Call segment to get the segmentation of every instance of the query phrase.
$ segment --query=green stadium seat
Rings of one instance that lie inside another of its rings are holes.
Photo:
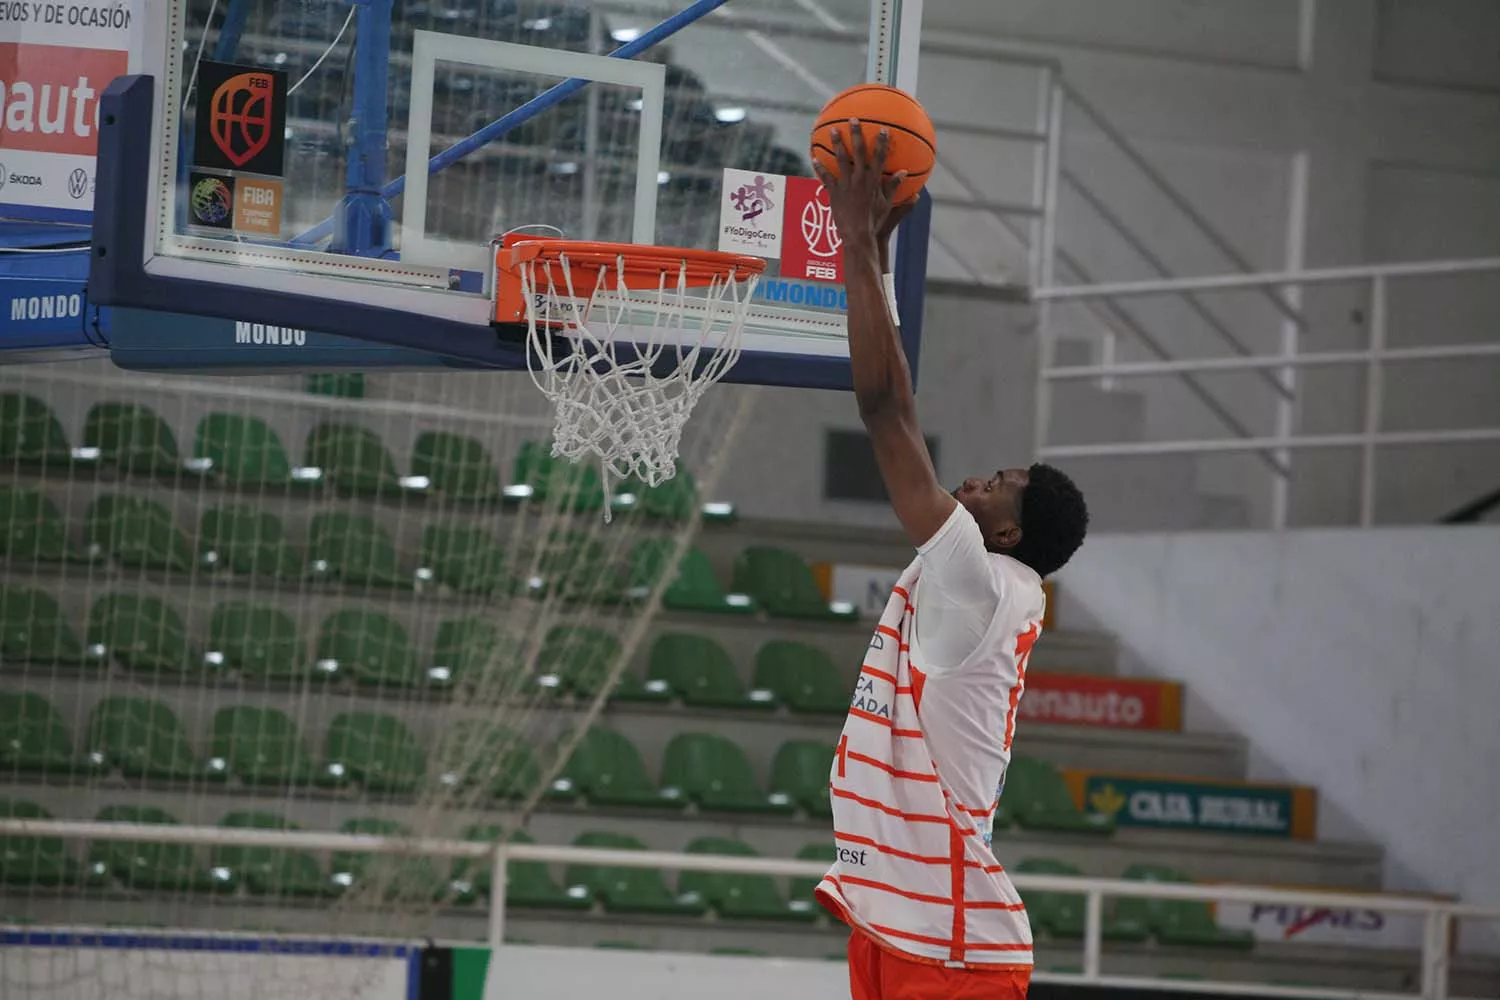
[[[57,601],[48,592],[20,586],[0,586],[0,659],[13,664],[71,665],[102,666],[105,660],[86,649],[64,619]]]
[[[511,861],[507,866],[506,904],[520,907],[586,910],[592,906],[592,895],[585,886],[568,889],[559,887],[545,864],[533,861]],[[509,838],[512,843],[535,843],[534,839],[524,831],[517,830]],[[488,891],[489,870],[485,868],[483,876]],[[466,832],[465,839],[480,839]],[[498,835],[482,839],[497,840]]]
[[[101,558],[80,553],[69,538],[62,515],[51,499],[39,492],[22,488],[0,486],[0,555],[13,564],[28,562],[91,562]]]
[[[733,590],[750,594],[768,614],[774,617],[801,619],[855,621],[858,617],[858,609],[830,603],[820,590],[808,565],[795,553],[769,546],[750,546],[743,550],[734,564]]]
[[[770,690],[795,713],[846,715],[851,701],[852,684],[841,680],[838,669],[825,651],[819,648],[788,640],[773,640],[763,645],[756,655],[753,678],[756,687]]]
[[[247,785],[280,787],[303,785],[312,780],[314,768],[295,725],[286,715],[275,709],[246,706],[220,708],[214,715],[210,739],[209,772],[236,776]]]
[[[133,671],[187,674],[203,671],[206,657],[190,647],[186,626],[177,610],[154,596],[110,592],[99,598],[91,609],[87,631],[87,642],[100,646],[108,657]]]
[[[216,604],[210,617],[208,659],[219,658],[224,669],[237,671],[244,677],[259,680],[281,680],[303,678],[314,674],[309,665],[305,649],[290,616],[274,607],[235,601]]]
[[[210,864],[212,868],[226,870],[234,883],[244,886],[251,895],[306,898],[328,895],[331,885],[316,855],[303,851],[262,847],[216,846],[211,849]],[[233,829],[277,830],[298,830],[302,827],[276,814],[251,811],[235,811],[224,816],[218,826]]]
[[[745,692],[734,663],[722,646],[711,638],[699,634],[670,632],[662,634],[654,643],[649,654],[648,679],[663,683],[687,705],[693,707],[773,709],[777,703],[774,693],[763,688]]]
[[[635,497],[634,509],[640,513],[650,518],[672,522],[683,522],[692,519],[698,505],[698,496],[696,486],[690,473],[679,462],[674,477],[652,488],[640,480],[632,480],[622,485],[622,489]]]
[[[800,860],[817,861],[831,866],[837,858],[837,849],[831,841],[804,845],[794,856]],[[792,878],[789,883],[789,899],[793,901],[804,900],[809,901],[814,907],[818,907],[813,894],[821,878]]]
[[[13,773],[18,772],[44,776],[69,776],[84,768],[85,762],[74,755],[72,738],[57,709],[42,696],[30,692],[0,691],[0,771]]]
[[[547,538],[536,560],[537,578],[527,583],[530,588],[555,595],[569,601],[615,602],[621,598],[617,567],[612,565],[608,551],[601,541],[581,532],[553,531]]]
[[[198,424],[190,467],[238,485],[284,486],[294,481],[293,467],[281,440],[274,430],[259,418],[232,413],[215,412],[207,415]]]
[[[340,493],[365,495],[397,493],[401,488],[394,461],[377,434],[365,428],[325,422],[317,426],[310,432],[305,449],[305,466],[321,469],[323,481]]]
[[[174,525],[170,511],[160,503],[144,498],[104,493],[90,503],[85,518],[84,541],[89,551],[102,553],[124,566],[187,572],[191,569],[193,561],[192,550],[187,541]]]
[[[104,402],[92,407],[86,416],[83,434],[83,446],[98,449],[102,461],[135,473],[172,475],[181,470],[181,462],[175,437],[165,421],[146,405]]]
[[[1084,814],[1075,803],[1062,775],[1048,763],[1034,758],[1014,756],[1006,771],[1002,799],[1007,813],[1024,828],[1029,829],[1108,835],[1114,831],[1113,820],[1097,814]]]
[[[610,673],[624,654],[620,642],[614,634],[596,627],[559,625],[549,629],[536,658],[537,684],[545,690],[568,690],[580,697],[593,698],[603,690]],[[615,692],[633,695],[641,686],[640,681],[632,674],[623,671],[616,683]]]
[[[472,689],[495,693],[513,692],[520,689],[523,679],[518,644],[507,639],[495,623],[479,618],[448,619],[439,623],[429,673],[438,683],[456,683],[461,681]]]
[[[832,815],[829,785],[834,755],[833,745],[819,741],[788,741],[779,748],[772,765],[771,790],[787,796],[812,817],[826,819]]]
[[[706,733],[679,733],[668,743],[664,756],[661,785],[664,791],[671,790],[705,809],[775,814],[789,814],[795,811],[795,804],[787,795],[778,792],[768,795],[759,787],[750,764],[739,746],[722,736]]]
[[[165,704],[128,696],[110,696],[99,701],[91,712],[83,749],[85,755],[111,769],[118,769],[125,777],[186,781],[202,775],[204,771],[192,749],[187,734],[176,716]]]
[[[1028,890],[1022,893],[1033,928],[1043,930],[1054,937],[1072,940],[1082,939],[1085,932],[1085,897],[1081,894],[1048,891]],[[1112,912],[1112,901],[1106,896],[1102,935],[1105,941],[1123,943],[1138,943],[1149,939],[1150,931],[1144,922]],[[1009,868],[1015,873],[1048,875],[1081,876],[1083,871],[1068,863],[1049,859],[1024,859]]]
[[[412,475],[427,478],[432,492],[451,499],[472,502],[491,502],[501,498],[500,476],[497,468],[481,443],[473,438],[447,432],[428,431],[418,435],[413,448]]]
[[[299,552],[285,541],[281,522],[273,515],[245,503],[206,509],[200,520],[198,539],[198,555],[200,564],[211,570],[220,569],[242,575],[290,579],[299,576],[303,569],[303,562]]]
[[[681,797],[659,789],[650,778],[636,746],[626,736],[597,723],[587,731],[574,749],[554,787],[560,790],[581,792],[590,804],[659,807],[681,809],[685,802]]]
[[[734,505],[726,502],[701,502],[699,491],[691,473],[679,463],[674,477],[653,488],[633,479],[622,488],[636,498],[634,505],[643,515],[655,519],[678,523],[690,520],[696,512],[704,523],[731,524],[738,518]]]
[[[425,754],[416,739],[401,721],[393,716],[359,712],[339,714],[331,723],[324,740],[324,761],[317,777],[320,784],[337,787],[354,781],[370,792],[408,794],[415,790],[426,770]]]
[[[1125,897],[1117,900],[1115,909],[1117,917],[1131,919],[1148,928],[1161,944],[1169,946],[1203,947],[1242,950],[1250,950],[1255,946],[1251,931],[1230,930],[1218,926],[1209,902]],[[1122,878],[1134,881],[1191,884],[1194,880],[1179,871],[1163,865],[1138,863],[1130,866],[1122,873]]]
[[[599,899],[607,912],[700,915],[707,910],[706,900],[694,893],[675,894],[669,889],[661,872],[655,869],[573,864],[567,867],[564,881],[575,893],[581,888],[590,897]],[[619,850],[645,850],[645,845],[635,838],[627,835],[601,832],[585,832],[574,839],[574,846]]]
[[[335,851],[331,857],[331,882],[335,891],[342,894],[355,893],[361,895],[372,893],[388,901],[405,901],[412,904],[440,901],[447,893],[448,881],[440,873],[433,858],[347,851]],[[372,818],[359,818],[346,821],[339,830],[346,834],[388,837],[411,837],[411,831],[399,822]]]
[[[451,524],[429,524],[424,530],[417,578],[428,580],[462,594],[493,594],[505,590],[509,583],[505,573],[505,551],[490,533],[481,528]]]
[[[13,887],[50,887],[74,885],[81,879],[82,867],[69,852],[66,843],[61,837],[27,836],[0,836],[0,884]],[[0,818],[46,820],[54,818],[48,811],[31,802],[0,798]]]
[[[227,871],[213,872],[200,863],[191,845],[122,841],[94,841],[90,849],[90,860],[96,867],[106,871],[127,888],[150,891],[228,892],[236,888]],[[162,809],[148,806],[115,805],[104,807],[96,817],[96,822],[159,825],[177,825],[178,821]]]
[[[68,467],[72,460],[72,450],[60,421],[44,401],[26,394],[10,392],[0,395],[0,464],[63,468]]]
[[[684,870],[679,879],[680,892],[698,894],[723,917],[730,919],[750,919],[810,922],[816,919],[817,912],[813,901],[800,899],[790,902],[782,897],[771,876],[704,872]],[[687,845],[685,853],[745,857],[757,857],[757,851],[741,841],[723,838],[699,837]]]
[[[604,489],[597,466],[590,462],[571,463],[565,459],[555,459],[551,453],[551,444],[547,442],[528,441],[522,443],[514,462],[512,482],[504,491],[508,498],[546,502],[557,508],[581,513],[601,510],[604,502]]]
[[[395,547],[388,533],[370,516],[342,511],[331,511],[314,515],[309,530],[307,574],[310,578],[362,586],[409,587],[413,584],[413,577],[400,571]]]
[[[484,789],[495,798],[511,800],[524,798],[534,791],[540,781],[540,771],[525,736],[500,726],[473,720],[463,720],[445,728],[439,739],[434,755],[438,783],[445,788],[460,790]]]
[[[687,551],[678,566],[676,575],[663,594],[662,603],[669,610],[694,611],[731,614],[753,614],[757,608],[754,600],[746,594],[726,594],[719,583],[705,554],[695,548]],[[631,550],[626,571],[625,595],[632,600],[646,599],[666,572],[670,572],[670,562],[677,543],[670,539],[644,539]]]
[[[351,676],[360,684],[396,688],[413,688],[436,682],[419,665],[404,628],[388,616],[374,611],[346,608],[329,615],[322,624],[316,647],[316,656],[320,671],[327,675]]]

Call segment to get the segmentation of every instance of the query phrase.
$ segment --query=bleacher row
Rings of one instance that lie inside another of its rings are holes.
[[[711,731],[678,731],[666,744],[659,782],[651,780],[639,749],[627,737],[600,723],[585,732],[557,777],[545,790],[540,790],[541,769],[529,735],[474,720],[453,722],[426,748],[398,716],[365,711],[341,712],[329,723],[316,764],[296,723],[280,709],[230,704],[213,713],[206,758],[196,752],[189,734],[169,705],[141,697],[114,695],[101,699],[89,712],[84,739],[76,745],[60,711],[39,693],[0,691],[0,765],[11,780],[93,780],[118,772],[126,778],[179,782],[238,783],[249,788],[360,787],[366,793],[410,795],[421,789],[431,797],[468,795],[480,801],[520,800],[542,791],[548,800],[598,806],[751,813],[824,819],[831,815],[828,782],[834,752],[827,741],[790,740],[780,744],[770,770],[768,792],[739,744]],[[1001,830],[1016,822],[1027,829],[1108,835],[1114,824],[1079,812],[1059,771],[1042,761],[1018,755],[1008,773],[1006,795],[995,824]]]
[[[457,860],[446,875],[441,864],[422,857],[384,858],[353,851],[334,851],[326,863],[311,851],[215,846],[204,856],[190,846],[114,841],[93,844],[82,862],[57,838],[5,837],[0,880],[6,885],[42,888],[215,894],[316,900],[367,892],[383,902],[466,907],[484,903],[492,888],[488,866]],[[578,864],[566,865],[560,885],[549,865],[513,860],[507,864],[507,906],[574,911],[598,908],[605,913],[701,917],[710,913],[727,920],[827,922],[811,897],[815,879],[788,879],[785,892],[771,876],[683,871],[674,881],[658,869]],[[1110,943],[1142,943],[1153,937],[1163,945],[1243,949],[1254,946],[1249,933],[1219,928],[1207,903],[1121,898],[1107,907],[1103,938]],[[1034,890],[1025,895],[1035,934],[1078,941],[1085,930],[1082,895]],[[108,806],[95,817],[100,822],[175,824],[173,816],[155,807]],[[272,813],[235,810],[219,823],[226,828],[288,830],[299,827]],[[699,837],[686,846],[686,853],[758,857],[750,845],[731,838]],[[643,851],[647,846],[631,835],[589,830],[573,839],[574,846]],[[340,833],[392,837],[411,836],[413,831],[394,821],[359,817],[343,823]],[[524,831],[507,832],[495,825],[471,825],[462,831],[463,839],[480,842],[534,843]],[[1132,864],[1120,874],[1128,880],[1178,882],[1191,881],[1167,865]],[[1049,859],[1027,859],[1013,866],[1020,873],[1078,875],[1076,867]],[[0,800],[0,817],[49,819],[47,811],[24,801]],[[830,843],[809,843],[795,854],[800,859],[831,863],[836,849]]]

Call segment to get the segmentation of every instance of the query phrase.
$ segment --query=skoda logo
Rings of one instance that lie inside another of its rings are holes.
[[[8,170],[3,162],[0,162],[0,190],[3,190],[7,182]]]
[[[88,185],[88,174],[83,168],[75,168],[70,174],[68,180],[68,191],[73,199],[81,199],[87,193]]]

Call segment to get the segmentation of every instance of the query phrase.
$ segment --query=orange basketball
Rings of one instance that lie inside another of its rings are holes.
[[[911,95],[894,87],[878,84],[865,84],[850,88],[832,98],[819,113],[811,136],[811,155],[836,176],[839,169],[830,130],[840,128],[848,145],[848,119],[859,118],[866,149],[872,153],[881,127],[889,131],[889,145],[885,169],[889,173],[907,170],[907,176],[896,192],[894,202],[901,203],[914,199],[927,182],[935,161],[936,142],[933,124],[920,103]]]

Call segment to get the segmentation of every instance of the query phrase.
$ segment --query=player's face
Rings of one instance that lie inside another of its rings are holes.
[[[1010,528],[1019,528],[1022,494],[1029,481],[1029,471],[1025,468],[1000,470],[986,478],[969,477],[952,495],[974,516],[988,540]]]

